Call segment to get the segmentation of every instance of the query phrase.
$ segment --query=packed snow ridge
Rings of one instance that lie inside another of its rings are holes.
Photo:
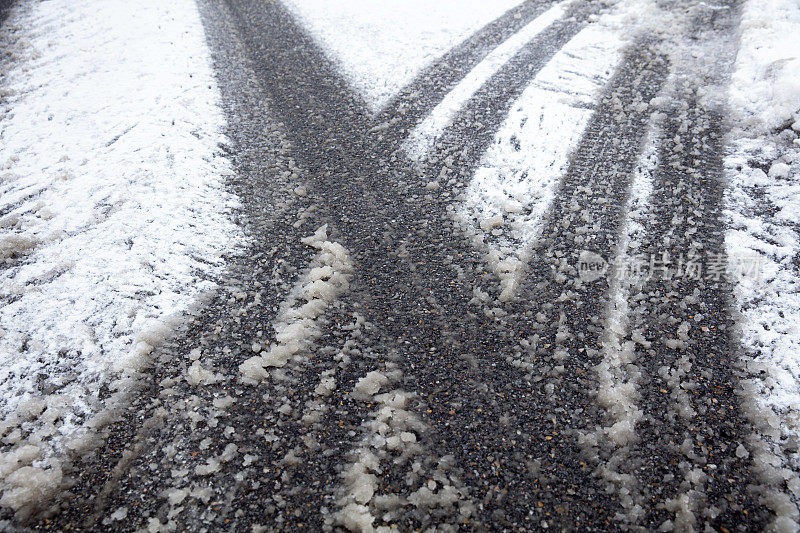
[[[292,290],[287,301],[282,304],[281,309],[274,325],[275,332],[275,342],[268,349],[260,350],[259,354],[248,359],[240,365],[240,370],[245,381],[255,383],[269,378],[268,367],[282,367],[293,358],[304,358],[316,338],[321,336],[320,319],[331,304],[349,288],[349,279],[353,269],[353,264],[347,251],[341,244],[328,240],[326,225],[319,228],[314,235],[304,238],[301,242],[318,250],[307,273],[302,277]]]
[[[227,213],[236,203],[224,190],[224,179],[231,171],[229,162],[218,154],[225,122],[197,8],[192,0],[126,2],[122,1],[55,0],[17,6],[3,27],[0,41],[9,54],[3,58],[0,100],[0,434],[0,503],[23,516],[39,510],[67,481],[63,463],[98,444],[97,431],[110,421],[110,413],[131,385],[130,377],[148,366],[150,353],[175,327],[203,293],[213,289],[224,264],[223,255],[231,253],[242,237]],[[101,386],[113,392],[111,398],[99,398]]]

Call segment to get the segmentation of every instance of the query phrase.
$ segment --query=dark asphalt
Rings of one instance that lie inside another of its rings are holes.
[[[7,17],[10,10],[14,3],[14,0],[0,0],[0,26],[4,23]]]
[[[525,47],[474,95],[423,167],[414,166],[400,151],[407,132],[491,49],[546,8],[548,2],[528,2],[485,27],[425,71],[379,115],[372,118],[329,61],[280,3],[257,0],[199,1],[230,124],[228,147],[237,172],[228,185],[244,202],[238,216],[253,244],[232,265],[223,289],[179,336],[160,349],[152,375],[143,378],[122,421],[106,429],[107,444],[93,456],[77,459],[73,492],[54,512],[28,525],[36,530],[134,530],[176,519],[179,530],[250,531],[255,523],[272,530],[335,530],[341,470],[365,436],[363,426],[376,406],[350,397],[356,381],[371,370],[400,370],[394,387],[412,394],[406,409],[425,424],[418,452],[382,463],[378,495],[409,494],[432,481],[453,487],[460,500],[373,510],[374,516],[405,531],[440,527],[471,531],[656,529],[675,514],[660,503],[685,493],[687,471],[698,467],[708,479],[694,515],[719,531],[761,530],[769,519],[749,462],[734,452],[752,431],[742,416],[737,395],[737,345],[728,308],[731,295],[728,283],[693,280],[651,281],[630,296],[635,325],[652,333],[652,346],[637,345],[636,360],[642,371],[640,441],[630,446],[622,470],[638,478],[644,514],[633,524],[615,516],[626,511],[615,486],[597,473],[615,452],[607,443],[588,449],[581,436],[605,424],[607,415],[597,403],[597,375],[609,286],[606,279],[576,284],[577,235],[591,228],[582,248],[599,251],[615,249],[624,219],[625,201],[653,111],[650,99],[664,93],[676,107],[661,124],[663,143],[654,177],[655,213],[646,230],[645,252],[679,254],[700,243],[703,252],[724,253],[720,153],[725,132],[722,111],[700,103],[694,86],[669,82],[673,68],[652,38],[634,41],[605,91],[564,176],[517,301],[501,305],[507,315],[497,320],[472,303],[473,288],[498,285],[449,213],[516,98],[553,55],[583,27],[600,6],[581,5]],[[324,223],[356,263],[351,289],[327,315],[324,330],[307,362],[288,366],[277,378],[253,387],[240,383],[238,365],[253,354],[250,345],[267,340],[278,306],[314,253],[299,241]],[[660,367],[677,367],[684,353],[692,365],[682,379],[698,417],[679,417]],[[691,321],[701,315],[708,332],[680,352],[656,341],[674,337],[677,319]],[[202,349],[202,362],[225,375],[221,383],[190,387],[183,378],[194,348]],[[737,13],[734,8],[698,21],[696,39],[733,35]],[[319,421],[304,420],[322,372],[331,372],[337,384]],[[196,475],[194,469],[236,443],[236,456],[211,476]],[[170,505],[165,489],[193,486],[194,494]],[[675,156],[673,140],[688,120],[688,149]],[[453,178],[433,195],[424,186],[443,172]],[[212,401],[227,394],[237,401],[222,411]],[[242,466],[245,454],[259,457],[252,465]],[[511,363],[517,357],[529,364],[524,371]],[[301,183],[309,192],[301,196],[292,192]],[[109,518],[124,507],[125,519]],[[308,221],[296,226],[301,210]]]

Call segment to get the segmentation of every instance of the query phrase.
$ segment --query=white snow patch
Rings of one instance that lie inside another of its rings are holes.
[[[563,16],[565,11],[564,6],[569,2],[562,2],[555,5],[536,18],[492,51],[477,65],[468,74],[431,112],[412,132],[406,144],[406,150],[411,159],[421,159],[434,144],[443,131],[452,121],[455,115],[481,86],[488,80],[524,46],[554,22]]]
[[[367,398],[379,392],[380,388],[388,382],[388,378],[380,372],[376,371],[371,371],[365,376],[359,379],[354,388],[354,393],[361,398]]]
[[[798,41],[798,30],[800,26],[800,7],[795,0],[750,0],[744,5],[740,27],[740,44],[729,93],[731,107],[736,111],[743,126],[753,131],[765,133],[782,125],[800,120],[800,45]]]
[[[194,361],[188,369],[186,378],[187,382],[194,386],[203,385],[211,385],[223,379],[223,376],[214,373],[213,371],[203,367],[199,361]]]
[[[751,1],[744,4],[740,30],[740,47],[729,93],[735,128],[725,162],[729,185],[725,198],[726,212],[730,227],[726,235],[726,247],[735,284],[734,295],[740,312],[743,344],[752,358],[746,362],[753,379],[743,384],[749,403],[745,408],[758,431],[750,445],[755,470],[771,492],[762,500],[776,513],[773,529],[797,530],[800,514],[788,495],[799,483],[800,459],[795,444],[800,438],[800,273],[797,263],[800,246],[796,215],[800,210],[800,64],[800,48],[796,36],[800,34],[800,5],[791,0]],[[753,272],[742,271],[742,265],[756,267]],[[767,172],[756,166],[753,161],[763,164]]]
[[[739,138],[734,141],[726,161],[731,184],[726,202],[732,227],[725,239],[732,262],[747,256],[761,259],[759,277],[745,276],[737,278],[736,296],[745,318],[744,343],[757,354],[756,361],[766,363],[770,369],[770,379],[764,401],[772,408],[787,413],[800,404],[800,328],[800,296],[798,270],[793,261],[800,250],[800,239],[794,226],[800,203],[800,187],[797,183],[800,171],[800,148],[763,131],[761,123],[745,123],[737,133]],[[794,32],[800,31],[800,7],[793,2],[770,1],[765,4],[747,3],[742,23],[742,46],[746,49],[750,47],[745,41],[758,38],[763,47],[771,48],[768,42],[763,42],[770,35],[779,40],[788,21],[794,21]],[[746,75],[769,66],[766,53],[754,56],[741,52],[736,63],[735,79],[742,80]],[[749,190],[754,187],[766,193],[766,200],[779,210],[774,216],[750,216],[750,209],[764,204],[762,200],[753,196]],[[780,105],[773,105],[763,112],[772,117],[770,127],[798,116]],[[752,155],[772,161],[769,174],[748,164]],[[786,421],[794,434],[800,435],[800,420],[797,413]],[[764,17],[781,15],[780,19],[761,19],[762,25],[753,27],[753,20],[762,9],[766,9]],[[752,109],[731,105],[732,109],[743,119],[752,114]],[[755,93],[771,80],[749,79]],[[731,90],[731,100],[738,101],[737,92],[749,93],[747,86],[742,85]],[[800,96],[795,99],[795,105],[800,109]]]
[[[327,53],[332,61],[338,65],[350,83],[362,96],[375,113],[428,65],[485,25],[520,3],[521,0],[468,1],[442,0],[431,2],[424,0],[405,0],[401,2],[389,0],[284,0],[285,5],[294,13]]]
[[[13,470],[2,478],[2,504],[23,515],[36,509],[57,491],[61,478],[60,458],[70,443],[85,449],[93,429],[107,423],[108,416],[95,413],[114,404],[114,398],[99,403],[97,396],[101,384],[120,394],[127,388],[125,379],[112,383],[112,378],[146,368],[151,350],[173,330],[181,315],[215,284],[210,280],[224,267],[222,257],[242,238],[226,213],[236,202],[223,189],[223,176],[231,173],[230,163],[218,154],[218,144],[223,142],[224,119],[197,8],[192,0],[126,2],[122,1],[54,0],[18,6],[0,32],[0,40],[14,62],[4,65],[0,134],[0,247],[0,403],[3,437],[10,437],[10,452],[2,452],[3,467]],[[41,458],[20,461],[7,456],[28,442],[40,449]],[[13,437],[15,428],[24,422],[29,433],[24,439]],[[32,400],[42,399],[37,409],[29,409]]]

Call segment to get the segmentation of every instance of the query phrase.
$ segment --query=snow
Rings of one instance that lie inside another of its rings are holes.
[[[295,357],[302,357],[321,333],[319,323],[324,313],[335,300],[349,289],[349,279],[353,269],[353,264],[347,251],[340,243],[328,241],[327,224],[317,230],[313,235],[303,239],[303,243],[318,250],[307,273],[297,282],[288,298],[281,306],[281,310],[273,326],[275,330],[275,341],[268,350],[262,350],[260,354],[247,359],[239,366],[244,381],[251,384],[268,379],[267,367],[282,367]]]
[[[736,62],[736,69],[731,79],[730,106],[740,114],[741,126],[753,132],[764,133],[784,125],[789,125],[800,120],[800,44],[797,37],[800,24],[800,9],[794,0],[766,0],[757,2],[751,0],[744,5],[740,26],[740,45]]]
[[[181,323],[182,315],[205,294],[242,237],[226,215],[236,200],[222,191],[230,164],[216,152],[224,123],[196,9],[191,0],[91,3],[87,0],[52,0],[18,8],[0,38],[12,55],[1,64],[0,115],[0,307],[0,503],[24,516],[57,495],[68,482],[67,451],[91,451],[120,394],[102,403],[97,397],[101,385],[121,394],[149,364],[149,353]],[[762,499],[776,514],[774,529],[797,530],[798,511],[788,493],[798,496],[800,458],[792,445],[800,436],[800,294],[798,290],[800,117],[800,6],[789,0],[748,1],[741,22],[741,45],[729,95],[736,126],[726,159],[726,213],[731,223],[726,242],[731,263],[754,253],[763,260],[760,279],[737,277],[735,291],[750,374],[763,376],[744,384],[763,442],[738,444],[736,457],[752,459],[756,473],[779,488]],[[511,300],[570,157],[620,57],[624,37],[600,22],[585,28],[556,55],[516,101],[471,182],[459,214],[501,282],[500,300]],[[521,0],[489,2],[406,2],[286,0],[287,4],[375,112],[437,57]],[[377,519],[391,524],[396,509],[459,505],[469,516],[468,494],[431,466],[432,452],[424,448],[429,427],[414,413],[413,395],[398,388],[401,379],[386,367],[363,374],[347,396],[370,409],[342,473],[334,520],[348,530],[371,531]],[[605,426],[585,438],[595,447],[602,438],[611,451],[600,471],[634,524],[642,510],[636,478],[625,469],[626,448],[637,441],[639,369],[634,358],[634,343],[650,346],[640,331],[631,331],[630,286],[612,281],[601,363],[597,368],[598,402],[608,414]],[[302,241],[317,252],[278,312],[273,340],[247,344],[254,354],[239,367],[245,382],[254,383],[307,354],[321,333],[325,312],[347,291],[354,266],[346,248],[330,239],[326,225]],[[456,86],[413,133],[407,151],[421,158],[476,90],[536,35],[564,13],[559,3],[495,49]],[[699,468],[685,461],[686,490],[664,504],[676,516],[664,525],[693,528],[707,478]],[[635,174],[619,253],[628,255],[639,232],[652,187],[645,168]],[[688,419],[695,416],[682,380],[692,362],[684,354],[674,369],[664,365],[658,372],[671,388],[672,409]],[[324,399],[343,386],[331,369],[321,374],[301,421],[316,424],[329,406]],[[234,458],[247,466],[260,459],[233,444],[192,468],[198,476],[213,476]],[[190,353],[185,380],[196,388],[222,381],[197,348]],[[408,478],[407,492],[383,494],[379,477],[392,469]],[[214,493],[209,489],[173,489],[164,495],[171,506],[202,493],[206,503]],[[685,321],[663,343],[672,349],[683,349],[690,327]],[[657,140],[649,139],[642,166],[651,166]],[[236,401],[224,394],[210,404],[225,411]],[[475,300],[487,304],[491,297],[475,286]],[[124,521],[129,510],[121,506],[109,518]],[[336,359],[346,366],[350,339]],[[559,325],[556,341],[563,342],[572,335]],[[284,457],[287,465],[303,460],[291,451]],[[288,400],[278,411],[289,416],[295,409]],[[692,462],[693,443],[687,440],[684,453]],[[310,191],[299,185],[293,193],[304,198]],[[435,192],[441,185],[432,180],[425,189]]]
[[[743,8],[740,29],[740,44],[729,94],[734,127],[725,162],[726,171],[730,184],[724,199],[730,228],[725,237],[731,272],[743,258],[756,257],[761,265],[757,276],[735,276],[735,302],[741,314],[740,325],[743,343],[748,353],[747,368],[752,378],[743,384],[749,404],[744,406],[758,433],[750,444],[755,469],[761,481],[773,489],[762,499],[777,515],[771,527],[777,530],[796,530],[800,514],[787,495],[797,483],[800,458],[793,443],[800,437],[800,338],[800,279],[796,259],[800,251],[800,237],[797,230],[797,214],[800,209],[800,139],[800,47],[796,38],[800,31],[800,5],[791,0],[748,1]]]
[[[301,22],[334,63],[339,67],[355,91],[361,95],[373,112],[377,112],[401,89],[410,82],[428,65],[483,26],[518,4],[521,0],[468,1],[442,0],[431,2],[424,0],[385,1],[367,0],[284,0],[285,4]]]
[[[212,371],[202,366],[199,361],[195,360],[187,371],[187,382],[194,386],[203,385],[208,385],[213,384],[221,380],[222,376],[216,374]]]
[[[412,505],[432,517],[437,516],[431,511],[437,508],[449,509],[457,504],[462,518],[467,519],[472,511],[472,505],[456,478],[448,474],[453,456],[439,457],[430,453],[419,441],[429,427],[414,413],[409,404],[414,395],[398,389],[380,393],[402,380],[402,373],[395,363],[387,362],[385,370],[370,371],[356,382],[353,398],[374,407],[362,425],[360,441],[349,454],[351,459],[341,472],[342,483],[335,516],[336,524],[350,531],[365,532],[396,530],[397,525],[392,523],[403,508]],[[383,493],[379,476],[386,476],[391,469],[396,475],[402,474],[408,486],[407,490],[400,493]],[[440,523],[441,528],[454,531],[457,525]],[[374,527],[374,522],[378,519],[391,525]]]
[[[356,383],[354,391],[360,398],[367,398],[377,393],[383,385],[384,385],[388,382],[388,378],[378,371],[371,371]]]
[[[742,22],[742,50],[737,58],[731,95],[732,108],[742,120],[725,163],[733,184],[727,198],[728,215],[731,219],[732,228],[727,235],[728,252],[731,259],[756,252],[764,259],[759,279],[745,278],[737,281],[736,295],[746,321],[744,334],[746,345],[760,355],[756,360],[768,362],[775,385],[764,400],[780,411],[787,411],[794,405],[800,405],[800,359],[796,355],[800,346],[800,333],[796,325],[800,320],[800,295],[794,257],[800,250],[800,240],[794,225],[800,204],[800,187],[796,184],[800,147],[790,143],[789,137],[797,138],[797,134],[787,130],[784,140],[770,132],[774,127],[800,119],[800,92],[796,94],[790,84],[795,80],[800,88],[800,61],[780,61],[781,69],[768,74],[776,58],[792,51],[783,37],[788,29],[800,30],[800,7],[789,1],[770,1],[756,6],[751,2],[745,6]],[[751,196],[751,187],[763,191],[768,201],[779,210],[774,216],[749,214],[762,200]],[[753,157],[770,165],[767,173],[750,165]],[[748,100],[752,94],[771,104],[759,106]],[[792,431],[800,436],[800,421],[792,421]]]
[[[211,289],[223,266],[222,256],[232,251],[242,238],[226,212],[236,203],[222,188],[231,165],[217,153],[223,138],[224,119],[199,16],[192,0],[126,2],[122,1],[54,0],[17,7],[4,26],[0,38],[5,51],[0,106],[0,229],[0,408],[4,441],[0,464],[17,472],[4,476],[2,504],[25,514],[59,490],[64,447],[89,446],[93,429],[103,424],[99,410],[114,407],[113,398],[100,403],[97,396],[102,384],[119,393],[127,388],[125,377],[147,368],[150,351],[180,323],[181,315]],[[19,460],[17,450],[36,448],[38,453]]]
[[[536,18],[492,51],[452,90],[412,132],[407,142],[406,151],[412,159],[421,159],[430,149],[456,114],[482,85],[487,81],[509,60],[530,41],[554,22],[564,15],[566,1],[555,5]]]
[[[518,285],[527,254],[537,237],[541,222],[553,199],[561,177],[567,169],[569,155],[581,137],[601,91],[609,80],[621,56],[622,41],[615,32],[600,24],[595,24],[584,29],[569,41],[545,66],[512,107],[468,186],[465,201],[457,216],[469,226],[477,225],[484,234],[478,234],[472,242],[485,249],[487,262],[501,280],[501,301],[512,299]],[[503,227],[502,234],[494,239],[489,232]]]

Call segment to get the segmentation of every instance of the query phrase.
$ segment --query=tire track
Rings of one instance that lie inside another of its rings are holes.
[[[453,118],[476,91],[530,40],[543,31],[550,25],[564,15],[564,4],[558,2],[492,51],[461,80],[431,111],[420,124],[414,128],[406,142],[406,152],[414,161],[424,157]]]
[[[450,155],[459,154],[449,165],[455,165],[469,175],[476,165],[511,107],[527,86],[526,82],[532,79],[560,49],[582,29],[590,16],[597,13],[598,6],[591,4],[575,4],[569,6],[564,16],[539,33],[496,72],[473,96],[455,117],[451,126],[444,132],[435,148],[428,156],[426,174],[434,174],[433,168],[441,168]]]
[[[410,281],[422,287],[421,306],[395,308],[393,325],[400,336],[409,330],[417,332],[405,348],[410,355],[403,366],[407,381],[423,400],[428,399],[431,447],[452,451],[462,467],[465,485],[471,488],[478,507],[474,527],[502,524],[506,527],[540,527],[543,519],[573,528],[585,523],[604,523],[603,509],[614,506],[602,497],[602,490],[586,480],[590,467],[580,460],[576,435],[567,428],[593,427],[598,414],[590,412],[588,361],[576,373],[564,367],[570,362],[550,357],[557,332],[549,346],[542,340],[541,356],[534,355],[535,368],[527,377],[507,366],[505,354],[519,348],[519,336],[528,337],[530,331],[545,330],[546,319],[540,323],[533,319],[535,304],[499,321],[468,309],[475,278],[484,277],[479,259],[469,250],[454,246],[449,223],[433,224],[429,213],[446,212],[447,199],[430,198],[424,216],[418,214],[418,227],[425,227],[426,238],[436,237],[434,242],[417,241],[414,234],[405,245],[413,275]],[[595,180],[616,180],[615,188],[621,189],[639,150],[638,137],[630,140],[629,134],[642,130],[648,116],[647,108],[632,102],[628,120],[618,125],[607,114],[614,104],[630,94],[654,95],[664,75],[664,60],[651,51],[643,56],[631,51],[600,105],[583,142],[589,148],[621,138],[626,140],[617,152],[607,153]],[[556,301],[562,288],[542,278],[533,298],[561,322],[561,335],[572,320],[541,295],[548,290]],[[568,174],[573,183],[562,186],[582,201],[591,202],[577,187],[586,181],[586,162],[577,158]],[[400,279],[394,271],[388,277],[377,272],[376,287]],[[591,494],[592,507],[577,504],[578,494]],[[551,225],[562,219],[560,212],[550,215]],[[535,355],[539,340],[528,343]],[[562,236],[561,247],[572,249]],[[536,428],[525,434],[516,428]],[[458,264],[452,265],[457,256],[463,256]],[[562,390],[554,396],[556,385]],[[405,317],[415,317],[419,324]]]
[[[602,360],[595,369],[598,381],[597,400],[605,412],[604,425],[581,435],[581,444],[597,466],[595,472],[616,493],[623,510],[614,515],[615,522],[622,526],[639,527],[647,504],[635,473],[629,468],[630,448],[638,442],[637,427],[643,417],[639,402],[638,387],[643,378],[635,355],[635,342],[630,338],[639,339],[641,334],[631,333],[629,298],[639,281],[630,267],[638,241],[643,235],[643,225],[652,192],[652,174],[657,163],[657,148],[660,141],[653,119],[647,128],[649,133],[632,180],[625,210],[625,221],[613,260],[607,271],[610,280],[608,301],[602,338]]]
[[[577,269],[579,247],[588,250],[612,249],[616,245],[623,212],[618,199],[625,198],[633,168],[636,163],[650,114],[649,102],[657,93],[665,78],[667,62],[650,43],[640,42],[626,50],[619,70],[612,79],[595,112],[578,147],[544,223],[540,240],[531,255],[528,278],[523,282],[519,302],[506,306],[512,316],[502,319],[523,332],[519,358],[528,363],[524,367],[541,397],[539,405],[547,405],[553,412],[553,425],[561,430],[549,440],[542,454],[545,458],[555,450],[560,450],[564,463],[543,461],[538,468],[549,473],[548,507],[558,509],[560,494],[583,491],[561,481],[584,478],[591,471],[586,459],[581,461],[579,430],[596,427],[603,419],[590,392],[598,388],[593,369],[600,361],[602,334],[601,322],[607,303],[608,282],[603,278],[583,284]],[[617,504],[604,498],[604,488],[584,481],[597,492],[590,497],[601,509],[584,508],[590,523],[608,523]],[[565,465],[571,474],[563,475]],[[540,421],[538,427],[547,427]]]
[[[753,483],[748,463],[735,451],[748,432],[735,392],[739,376],[735,374],[736,351],[728,305],[731,289],[718,265],[724,258],[724,225],[721,219],[723,118],[713,98],[706,97],[704,86],[724,83],[732,51],[729,42],[737,15],[733,8],[713,10],[697,9],[685,32],[698,40],[718,47],[723,60],[707,67],[701,62],[679,58],[676,79],[668,94],[658,165],[653,175],[652,210],[645,225],[639,253],[647,260],[645,282],[630,296],[631,330],[642,333],[634,353],[644,378],[639,391],[644,418],[639,428],[639,444],[630,456],[629,472],[637,472],[647,501],[651,502],[643,522],[684,531],[707,526],[729,529],[766,523],[765,509],[753,501],[746,488]],[[698,264],[704,271],[695,275]]]
[[[726,312],[727,284],[721,279],[663,279],[659,277],[644,284],[640,293],[633,295],[633,329],[641,331],[646,340],[637,345],[636,352],[643,374],[650,377],[640,389],[646,420],[640,431],[641,446],[634,459],[651,499],[666,500],[667,510],[675,513],[674,524],[680,529],[694,528],[698,519],[731,529],[743,521],[764,518],[743,491],[749,480],[746,463],[734,455],[744,424],[738,413],[738,402],[734,394],[736,378],[731,372],[730,319]],[[662,161],[655,173],[652,217],[645,226],[647,237],[640,250],[643,255],[662,262],[664,252],[676,261],[698,261],[700,257],[723,253],[719,205],[722,188],[720,181],[721,118],[698,106],[690,89],[682,94],[690,104],[687,110],[674,109],[677,118],[668,118],[660,157]],[[650,508],[647,518],[648,523],[661,523],[670,520],[663,509]],[[717,499],[718,510],[703,502],[712,498]],[[678,132],[688,122],[688,134]],[[666,414],[662,406],[666,399],[669,405]],[[695,513],[704,510],[706,515],[698,518]]]
[[[303,224],[314,211],[313,205],[294,191],[307,177],[290,156],[293,146],[262,107],[267,98],[247,61],[228,73],[227,83],[220,84],[233,126],[229,132],[232,144],[220,148],[230,152],[237,172],[228,185],[245,204],[237,216],[247,230],[255,246],[235,265],[220,295],[201,312],[197,311],[190,325],[155,355],[155,368],[136,392],[122,420],[102,429],[108,436],[107,444],[90,456],[76,458],[74,471],[65,473],[76,483],[65,497],[59,514],[32,525],[45,530],[57,525],[62,529],[119,530],[138,520],[144,526],[163,511],[163,500],[158,498],[158,491],[174,485],[170,470],[184,471],[181,463],[191,463],[191,470],[211,454],[220,457],[225,450],[199,446],[197,427],[187,426],[220,418],[212,400],[229,395],[238,401],[224,410],[247,422],[234,426],[258,429],[258,421],[253,422],[252,400],[236,396],[225,382],[198,386],[205,392],[198,396],[183,376],[192,359],[188,355],[198,346],[209,344],[218,346],[200,365],[205,370],[215,367],[213,373],[235,378],[238,374],[239,350],[257,340],[256,332],[273,321],[278,310],[271,305],[290,292],[293,274],[311,259],[300,239],[308,233]],[[231,48],[216,47],[215,60],[221,62],[246,59],[241,48],[236,48],[235,30],[227,16],[216,18],[223,39],[232,44]],[[281,457],[260,439],[266,434],[252,436],[262,441],[254,448],[266,464],[279,463]],[[185,502],[204,508],[214,493],[199,485],[191,489],[198,498],[188,497]],[[204,411],[202,420],[185,419],[201,399],[215,411]],[[165,415],[159,409],[165,402],[176,408]],[[140,431],[143,420],[156,429]],[[151,471],[150,465],[164,464],[156,474]],[[219,443],[231,440],[225,435],[217,435]],[[228,336],[235,349],[219,339]],[[251,302],[240,303],[248,290]],[[101,400],[115,391],[100,391]],[[268,204],[271,216],[262,216]],[[214,435],[216,430],[205,426],[204,430]],[[165,510],[159,517],[168,522]],[[175,451],[167,456],[163,448]],[[248,453],[243,446],[240,458]],[[163,426],[165,419],[174,423]],[[227,426],[217,427],[221,433]]]
[[[289,363],[292,370],[298,370],[317,337],[321,334],[319,322],[328,308],[349,289],[349,279],[353,270],[352,262],[347,251],[340,243],[328,241],[327,226],[322,226],[312,236],[302,239],[302,243],[319,250],[307,271],[294,287],[287,300],[281,306],[281,311],[272,327],[276,330],[275,341],[268,349],[261,350],[261,343],[254,343],[251,348],[258,354],[244,361],[239,367],[245,380],[255,383],[269,379],[268,367],[283,368]]]
[[[453,226],[447,215],[448,196],[428,200],[414,193],[422,189],[400,171],[387,171],[379,165],[362,165],[372,189],[383,194],[363,194],[355,189],[353,176],[326,174],[325,184],[316,191],[338,209],[340,220],[333,224],[349,237],[347,244],[356,259],[361,285],[371,290],[359,296],[370,318],[382,333],[381,346],[403,350],[404,389],[416,392],[431,430],[429,448],[453,451],[465,476],[465,484],[476,489],[481,500],[474,524],[529,524],[539,516],[529,516],[527,510],[536,508],[541,515],[567,513],[567,524],[597,521],[601,502],[592,510],[583,509],[574,500],[583,489],[574,484],[578,479],[583,486],[587,467],[574,459],[574,438],[561,436],[551,446],[552,434],[520,435],[510,428],[516,412],[523,411],[524,427],[557,428],[575,425],[553,422],[539,411],[549,393],[544,387],[532,393],[522,379],[509,382],[503,366],[497,369],[478,366],[509,341],[508,331],[498,331],[493,320],[476,315],[464,318],[463,312],[472,296],[472,275],[480,275],[479,261],[464,262],[474,254],[469,250],[452,244]],[[498,117],[511,105],[509,100],[520,93],[528,77],[560,47],[550,43],[539,56],[532,45],[490,82],[487,92],[502,85],[502,96],[491,102]],[[481,146],[487,146],[502,118],[498,118],[474,139],[474,162],[480,159]],[[552,33],[564,43],[580,28],[578,23],[564,23]],[[562,420],[582,408],[565,403],[554,407]],[[455,426],[470,432],[464,443],[453,431]],[[364,211],[375,214],[369,221],[354,222]],[[563,506],[561,494],[572,492],[573,503]],[[499,432],[495,420],[504,421],[507,429]],[[342,154],[341,168],[349,168],[346,154]],[[478,104],[472,104],[473,116],[483,111]],[[488,480],[481,477],[487,468],[494,476]],[[456,383],[451,383],[453,374],[464,376]],[[574,474],[561,477],[564,467]],[[523,69],[518,68],[523,62],[534,66]],[[538,506],[536,496],[546,500]],[[629,149],[635,154],[636,142]]]
[[[352,156],[358,153],[358,147],[351,144],[353,133],[366,131],[371,121],[360,97],[354,94],[339,76],[334,66],[314,44],[312,40],[293,18],[290,12],[279,2],[256,2],[252,0],[229,0],[224,8],[228,12],[240,40],[242,53],[252,63],[251,67],[261,74],[265,91],[269,94],[270,108],[285,124],[292,124],[287,129],[297,156],[313,153],[324,158],[307,168],[311,172],[334,159],[341,158],[346,163],[351,158],[342,158],[341,152],[349,150]]]
[[[471,179],[464,194],[465,198],[457,214],[471,242],[485,254],[487,263],[500,280],[500,302],[513,299],[525,273],[524,266],[541,228],[542,220],[552,204],[561,177],[567,168],[572,151],[580,139],[595,109],[595,104],[618,65],[624,44],[613,33],[596,25],[583,29],[564,46],[538,74],[532,83],[517,100]],[[438,186],[439,180],[430,183]]]
[[[401,170],[390,170],[387,163],[362,157],[364,145],[348,140],[358,158],[340,149],[337,153],[336,175],[329,171],[330,154],[306,150],[304,163],[312,174],[324,175],[324,182],[310,189],[315,196],[328,198],[328,205],[335,206],[333,226],[347,236],[347,245],[356,261],[357,285],[370,289],[359,295],[370,320],[382,331],[383,340],[378,345],[390,350],[395,347],[405,353],[403,388],[417,393],[421,404],[417,412],[424,412],[428,420],[435,418],[433,425],[461,426],[451,403],[435,405],[436,395],[443,393],[441,384],[427,382],[428,375],[415,375],[412,367],[431,359],[436,363],[444,360],[448,370],[470,364],[463,360],[461,350],[454,352],[451,342],[456,336],[468,339],[470,324],[459,325],[457,320],[441,318],[445,307],[435,302],[430,285],[456,288],[471,285],[466,278],[459,280],[454,265],[457,255],[450,254],[453,228],[445,209],[448,201],[409,205],[408,199],[415,203],[414,193],[409,193],[415,186]],[[531,76],[559,47],[548,44],[540,54],[529,49],[515,61],[531,63],[531,67],[503,69],[503,94],[498,101],[501,109],[511,104],[502,100],[520,92]],[[473,407],[484,404],[483,398],[476,398],[474,386],[481,386],[481,397],[488,387],[473,369],[470,378],[459,385],[453,396],[463,395]],[[503,498],[517,489],[495,485],[490,492],[482,494],[491,510],[478,519],[487,524],[487,517],[504,511]],[[458,301],[448,301],[447,314],[452,317],[460,316],[471,296],[471,287],[459,290]],[[328,146],[341,146],[337,139],[345,138],[340,126],[321,137],[328,140]],[[578,29],[578,25],[561,25],[557,38],[566,40]],[[371,177],[366,183],[371,192],[361,189],[358,176]],[[500,120],[488,129],[483,144],[487,144]],[[452,441],[444,448],[428,445],[429,449],[454,449],[459,445]],[[374,214],[369,220],[360,220],[364,212]],[[428,232],[423,241],[418,241],[422,228]],[[502,446],[508,453],[512,438]],[[273,70],[263,70],[266,80]],[[464,249],[459,246],[455,252],[463,255]],[[507,412],[513,411],[513,406],[505,404]],[[471,417],[476,413],[469,409],[465,412]],[[514,517],[522,523],[528,518]],[[479,353],[484,350],[464,350]],[[448,408],[441,417],[443,406]]]
[[[383,523],[376,529],[385,530],[397,528],[402,530],[421,529],[432,527],[455,528],[468,522],[474,507],[457,476],[451,473],[453,456],[447,455],[438,458],[418,442],[429,428],[412,412],[405,409],[413,395],[397,389],[379,394],[382,388],[389,388],[403,377],[396,365],[390,364],[385,372],[371,371],[356,383],[354,394],[360,400],[377,404],[364,424],[362,442],[350,453],[352,460],[342,471],[343,485],[336,515],[336,523],[352,531],[374,531],[373,523],[377,520]],[[447,523],[454,516],[460,518],[459,522]]]
[[[493,50],[515,34],[550,7],[555,2],[527,0],[491,22],[449,51],[422,72],[388,104],[377,116],[374,121],[378,125],[385,124],[400,132],[412,128],[440,102],[460,80]]]

